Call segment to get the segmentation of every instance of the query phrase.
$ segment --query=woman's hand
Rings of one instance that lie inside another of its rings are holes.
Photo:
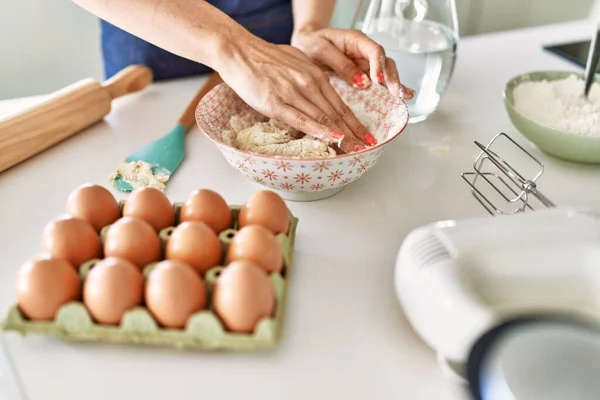
[[[319,65],[332,70],[348,82],[358,87],[368,87],[372,81],[386,86],[392,94],[402,98],[411,99],[415,94],[414,90],[406,87],[400,82],[395,61],[386,56],[383,48],[359,30],[327,28],[314,30],[310,28],[301,28],[294,33],[292,40],[292,45],[301,50]]]
[[[224,81],[251,107],[265,116],[279,120],[311,136],[322,140],[330,144],[337,144],[344,153],[363,150],[366,145],[376,145],[376,139],[357,118],[332,87],[325,72],[317,66],[301,51],[291,46],[275,45],[248,34],[224,45],[215,66]]]

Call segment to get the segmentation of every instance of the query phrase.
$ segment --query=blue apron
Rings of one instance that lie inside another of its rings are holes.
[[[105,21],[101,21],[101,29],[102,51],[105,75],[107,79],[127,66],[133,64],[144,64],[153,70],[155,81],[189,76],[207,73],[211,71],[208,67],[190,60],[178,56],[153,45],[110,24]],[[215,6],[235,20],[255,35],[267,41],[278,44],[289,44],[293,29],[293,20],[291,0],[209,0],[208,2]]]

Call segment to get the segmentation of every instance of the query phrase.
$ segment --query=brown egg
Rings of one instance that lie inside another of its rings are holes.
[[[240,211],[239,218],[239,226],[242,228],[246,226],[255,224],[264,226],[275,234],[287,233],[290,221],[290,215],[287,207],[283,199],[277,193],[266,190],[254,193],[244,204]]]
[[[184,262],[193,268],[201,274],[203,274],[209,269],[219,264],[222,257],[222,249],[221,244],[216,234],[205,222],[187,221],[180,224],[174,229],[167,242],[165,253],[166,253],[166,259]]]
[[[68,303],[79,299],[81,290],[81,283],[73,265],[62,259],[53,258],[49,255],[42,255],[28,260],[21,268],[17,277],[16,291],[18,307],[25,316],[32,320],[53,320],[61,306]]]
[[[111,226],[106,233],[104,240],[104,253],[105,257],[116,257],[125,259],[133,263],[140,269],[153,262],[158,261],[161,257],[161,243],[157,233],[147,221],[134,217],[122,217]]]
[[[63,216],[54,220],[45,226],[42,235],[41,247],[43,251],[49,253],[55,258],[60,258],[66,260],[77,268],[83,263],[91,259],[101,257],[102,249],[100,238],[96,230],[87,222],[81,219],[68,216]]]
[[[102,324],[115,325],[120,323],[125,312],[143,303],[143,277],[139,269],[129,261],[113,257],[109,257],[100,261],[91,268],[84,282],[83,289],[83,301],[94,320]]]
[[[174,225],[175,215],[173,207],[167,196],[159,190],[154,188],[146,187],[135,190],[130,194],[123,207],[123,216],[131,216],[140,218],[148,222],[157,232],[167,227]]]
[[[283,254],[279,243],[276,237],[272,232],[260,225],[248,225],[236,233],[228,248],[227,257],[228,262],[239,260],[245,260],[253,262],[262,268],[268,274],[281,271],[283,264]]]
[[[182,206],[180,210],[180,222],[191,221],[200,221],[205,223],[218,234],[232,226],[232,216],[230,208],[224,199],[217,193],[211,190],[205,189],[200,189],[191,193],[188,198]]]
[[[179,261],[166,260],[157,264],[151,271],[146,281],[145,292],[146,305],[156,320],[162,325],[168,328],[184,328],[190,316],[206,307],[207,297],[205,286],[199,274],[187,264]]]
[[[66,210],[68,214],[86,221],[92,225],[95,230],[99,232],[103,227],[108,225],[120,218],[120,208],[118,203],[110,191],[100,185],[90,184],[83,184],[71,193],[68,197],[66,205]]]
[[[221,273],[215,285],[213,292],[213,308],[229,331],[239,333],[251,333],[261,319],[272,315],[275,303],[275,292],[271,281],[260,267],[250,261],[233,261]]]

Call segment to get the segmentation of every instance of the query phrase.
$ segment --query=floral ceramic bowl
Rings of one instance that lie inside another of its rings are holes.
[[[331,83],[344,101],[377,139],[378,144],[359,152],[339,155],[326,158],[296,158],[256,154],[240,150],[230,145],[231,139],[225,136],[231,133],[230,118],[241,115],[249,116],[257,122],[264,121],[265,117],[252,109],[225,83],[218,85],[201,100],[196,109],[196,120],[200,130],[214,142],[230,164],[240,172],[257,184],[276,192],[286,200],[297,201],[310,201],[324,199],[341,191],[344,187],[362,177],[377,161],[384,151],[385,147],[406,128],[408,121],[408,110],[402,99],[393,97],[384,87],[373,85],[366,89],[354,88],[336,76],[331,75]]]

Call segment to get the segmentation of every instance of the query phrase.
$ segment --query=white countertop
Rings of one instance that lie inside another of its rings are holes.
[[[249,354],[185,352],[147,347],[78,344],[41,337],[6,334],[6,341],[30,400],[87,399],[221,399],[370,399],[451,400],[464,398],[463,389],[446,380],[435,362],[434,354],[424,345],[407,324],[393,290],[393,268],[397,250],[409,230],[436,220],[485,215],[459,174],[469,169],[478,151],[472,140],[486,142],[502,130],[531,150],[547,166],[538,187],[558,205],[597,206],[600,200],[600,168],[566,163],[549,158],[527,143],[511,124],[503,108],[501,92],[506,81],[514,75],[537,69],[579,70],[575,66],[541,50],[542,43],[588,38],[592,27],[581,22],[468,38],[459,43],[456,70],[438,112],[424,123],[410,126],[388,149],[374,168],[364,177],[331,199],[312,203],[288,203],[292,211],[300,219],[295,260],[283,340],[279,348],[271,353]],[[187,79],[155,85],[142,93],[118,100],[110,116],[101,124],[0,175],[0,255],[0,311],[3,315],[14,300],[14,280],[19,266],[38,250],[42,228],[50,219],[63,212],[67,195],[84,181],[108,185],[107,177],[127,153],[170,130],[182,109],[200,85],[200,79]],[[168,186],[168,196],[173,200],[183,200],[194,188],[207,187],[218,191],[231,203],[241,203],[257,188],[223,159],[216,147],[196,129],[188,137],[188,157]],[[30,100],[0,102],[0,114],[24,105]],[[446,152],[434,151],[435,146],[445,146]]]

